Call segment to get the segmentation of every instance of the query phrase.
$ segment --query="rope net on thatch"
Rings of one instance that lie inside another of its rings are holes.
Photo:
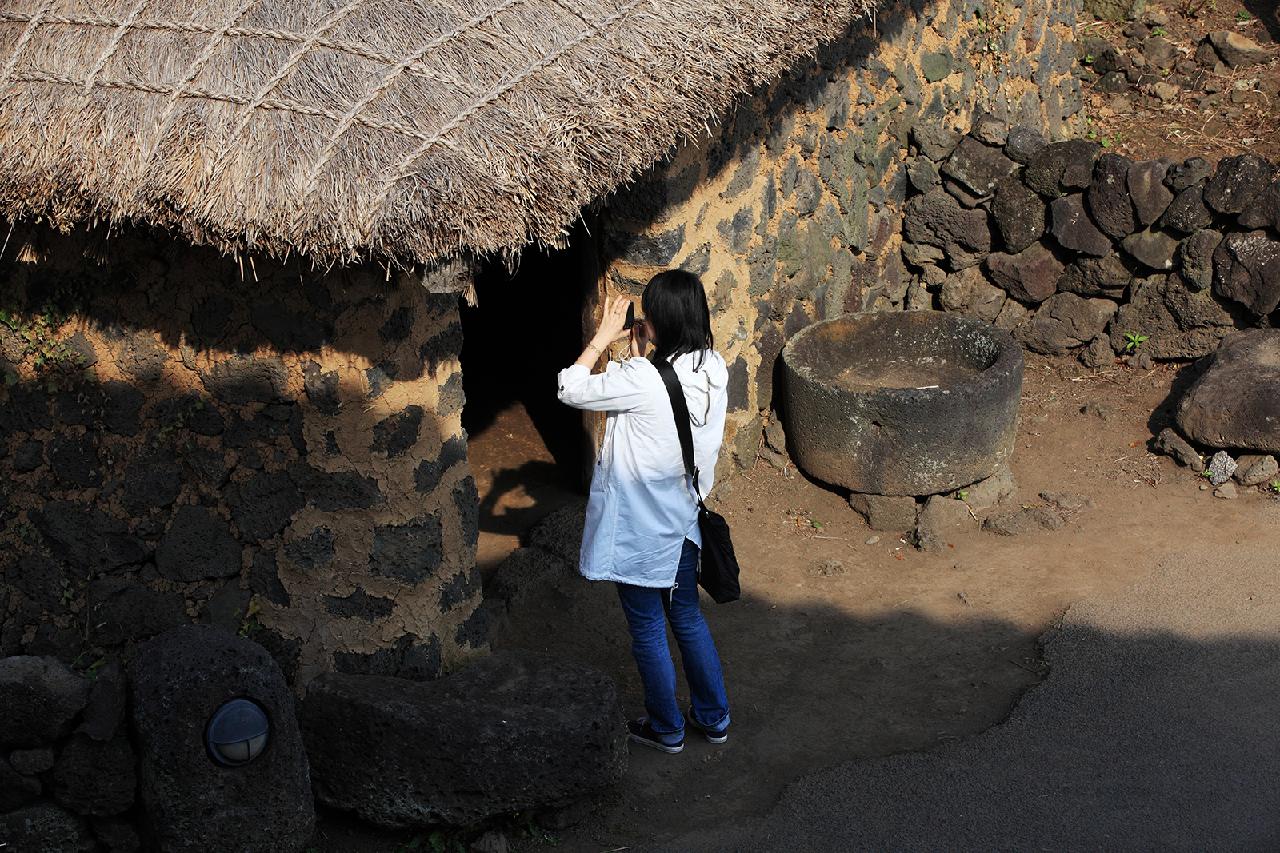
[[[43,217],[62,227],[86,220],[139,221],[179,229],[191,239],[233,250],[306,253],[326,263],[370,259],[426,263],[467,250],[485,254],[558,239],[583,205],[631,178],[726,107],[735,95],[771,78],[846,28],[870,0],[288,0],[10,0],[0,4],[0,213],[12,218]]]

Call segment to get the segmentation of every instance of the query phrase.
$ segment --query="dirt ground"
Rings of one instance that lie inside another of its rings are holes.
[[[602,793],[569,829],[512,834],[513,850],[620,851],[662,843],[690,831],[766,811],[789,782],[845,761],[933,747],[986,730],[1004,719],[1022,694],[1045,676],[1037,640],[1074,601],[1119,594],[1168,554],[1193,542],[1203,546],[1246,545],[1268,561],[1280,546],[1280,499],[1247,489],[1238,500],[1215,499],[1201,478],[1146,449],[1151,436],[1169,420],[1169,394],[1184,366],[1162,365],[1145,372],[1118,365],[1095,373],[1068,359],[1028,357],[1017,446],[1012,462],[1022,503],[1037,504],[1040,491],[1080,493],[1093,503],[1058,530],[1007,538],[979,531],[955,537],[941,553],[918,552],[897,535],[872,532],[839,494],[794,472],[781,472],[763,462],[717,489],[716,501],[731,523],[743,570],[744,601],[704,605],[723,658],[734,720],[729,744],[717,747],[693,738],[678,757],[632,747],[629,771],[619,789]],[[612,588],[568,575],[534,595],[502,634],[498,647],[535,649],[600,667],[619,682],[628,714],[642,714],[640,686],[630,656],[626,629]],[[430,850],[429,835],[376,833],[332,813],[322,817],[315,850]],[[519,488],[504,499],[521,522],[546,509]],[[519,413],[508,415],[511,432],[492,430],[496,441],[519,442]],[[503,532],[489,543],[491,561],[515,536]],[[553,505],[566,492],[551,490]]]
[[[1037,639],[1074,600],[1122,591],[1171,550],[1189,543],[1257,543],[1259,559],[1268,559],[1279,543],[1280,501],[1249,489],[1235,502],[1213,498],[1194,474],[1148,452],[1146,444],[1167,413],[1164,404],[1180,368],[1085,370],[1073,361],[1032,358],[1027,365],[1020,432],[1013,465],[1023,503],[1036,503],[1041,490],[1086,494],[1094,503],[1059,531],[1005,538],[979,531],[956,538],[942,553],[921,553],[894,535],[872,533],[840,495],[793,472],[787,475],[762,463],[730,483],[717,497],[732,526],[744,571],[744,601],[705,608],[724,660],[734,721],[730,743],[718,748],[691,738],[684,753],[673,757],[634,747],[623,788],[603,796],[587,820],[554,838],[556,850],[615,851],[664,841],[691,829],[760,812],[772,804],[788,781],[852,758],[923,749],[982,731],[1004,719],[1022,692],[1042,679]],[[612,589],[571,578],[543,592],[513,622],[501,645],[541,650],[599,666],[620,680],[629,714],[642,712],[640,688],[630,657],[626,631]]]
[[[1165,71],[1148,65],[1140,79],[1125,92],[1103,92],[1095,80],[1086,80],[1087,135],[1116,152],[1138,159],[1203,157],[1215,163],[1222,157],[1251,153],[1276,161],[1280,158],[1280,5],[1274,0],[1171,0],[1149,3],[1137,22],[1115,23],[1097,21],[1081,24],[1078,42],[1086,52],[1091,39],[1101,39],[1129,58],[1143,63],[1144,44],[1155,36],[1172,43],[1179,65]],[[1269,50],[1274,58],[1269,63],[1233,69],[1198,66],[1194,59],[1198,45],[1209,32],[1230,31],[1250,39]],[[1095,57],[1085,54],[1086,69]],[[1157,94],[1157,84],[1169,84],[1161,92]]]

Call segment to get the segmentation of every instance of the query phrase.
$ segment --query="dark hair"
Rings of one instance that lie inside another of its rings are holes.
[[[655,275],[649,282],[642,294],[641,305],[644,317],[652,324],[655,348],[654,359],[672,360],[687,353],[701,352],[713,348],[714,343],[710,322],[710,313],[704,288],[698,276],[685,270],[673,269]]]

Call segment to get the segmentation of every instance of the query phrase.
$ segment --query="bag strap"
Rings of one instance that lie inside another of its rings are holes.
[[[653,362],[664,382],[669,396],[682,451],[686,474],[691,478],[696,498],[700,507],[705,508],[698,484],[698,470],[695,466],[692,435],[690,424],[691,420],[682,388],[673,366],[663,358]]]

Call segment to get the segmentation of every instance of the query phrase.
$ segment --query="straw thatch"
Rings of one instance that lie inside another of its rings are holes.
[[[824,40],[838,36],[871,0],[205,0],[6,0],[0,4],[0,216],[47,218],[61,227],[86,220],[139,221],[179,229],[191,239],[233,250],[306,253],[326,263],[370,259],[429,262],[467,249],[484,254],[557,239],[583,205],[632,177],[727,106],[735,95],[777,75]]]

